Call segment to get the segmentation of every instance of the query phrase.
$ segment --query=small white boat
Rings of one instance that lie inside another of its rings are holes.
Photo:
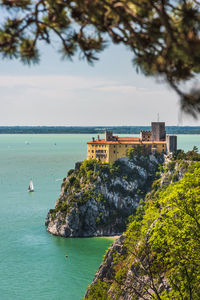
[[[29,184],[28,191],[29,192],[33,192],[34,190],[34,188],[32,180],[31,180]]]

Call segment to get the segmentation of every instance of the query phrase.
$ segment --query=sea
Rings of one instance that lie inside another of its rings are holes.
[[[106,251],[114,240],[110,238],[65,238],[53,236],[46,232],[45,219],[49,209],[54,207],[55,203],[59,196],[61,184],[69,169],[74,168],[75,162],[84,160],[86,156],[86,142],[91,139],[91,134],[49,134],[27,135],[0,135],[0,300],[79,300],[83,298],[87,287],[92,281]],[[186,151],[192,149],[195,144],[200,150],[200,135],[178,135],[178,147]],[[34,193],[28,193],[27,188],[32,178],[35,189]]]

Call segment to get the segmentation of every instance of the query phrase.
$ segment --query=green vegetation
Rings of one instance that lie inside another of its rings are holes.
[[[172,161],[168,163],[165,169],[165,172],[169,171],[173,171],[176,164],[176,161]]]
[[[169,300],[173,299],[182,300],[194,299],[195,300],[200,299],[200,257],[199,253],[200,245],[200,162],[192,162],[195,154],[195,160],[199,160],[200,155],[194,149],[186,154],[187,158],[191,158],[190,162],[183,161],[179,160],[170,162],[164,170],[164,173],[171,172],[177,175],[176,182],[166,185],[160,185],[160,180],[156,180],[153,185],[151,193],[147,194],[145,202],[141,202],[135,215],[129,218],[130,223],[124,235],[125,239],[123,246],[123,255],[115,252],[112,255],[113,260],[112,269],[108,273],[113,275],[108,282],[105,274],[107,296],[102,299],[117,299],[121,295],[122,299],[125,291],[129,289],[129,298],[131,294],[133,300],[140,296],[143,300],[147,295],[152,299]],[[105,283],[99,280],[98,283],[91,286],[88,291],[89,299],[94,299],[93,296],[100,285]],[[178,181],[177,171],[186,171],[182,179]],[[125,282],[129,271],[129,283]],[[106,263],[106,256],[103,261]]]
[[[74,169],[70,169],[67,174],[67,176],[70,176],[73,172],[74,174]],[[67,179],[65,178],[62,180],[65,181]]]
[[[198,149],[195,145],[192,150],[185,153],[183,150],[178,150],[173,156],[173,160],[187,160],[196,161],[200,161],[200,156],[198,152]]]
[[[134,156],[140,157],[141,155],[143,156],[147,156],[149,153],[147,149],[144,145],[139,145],[128,149],[127,152],[127,156],[130,158],[128,159],[133,159],[136,157]]]
[[[54,209],[50,210],[50,220],[57,222],[58,219],[62,224],[66,224],[66,216],[72,214],[79,214],[79,219],[83,228],[89,228],[88,222],[86,220],[88,211],[91,216],[89,221],[93,222],[91,228],[100,228],[106,231],[108,227],[117,232],[123,232],[126,227],[128,217],[135,212],[135,207],[141,198],[143,198],[150,187],[152,183],[156,169],[156,164],[153,169],[149,164],[149,158],[146,154],[145,156],[137,156],[137,158],[131,162],[134,165],[130,168],[124,160],[116,160],[113,164],[103,163],[94,159],[86,160],[76,165],[76,170],[69,170],[67,177],[63,180],[62,187],[62,195],[58,200]],[[143,170],[145,174],[145,178],[140,175],[140,170]],[[87,207],[86,202],[90,202]],[[142,169],[144,166],[145,170]]]
[[[79,170],[74,170],[72,169],[68,171],[68,175],[65,179],[62,184],[62,188],[64,189],[65,196],[58,200],[55,209],[50,209],[51,218],[55,220],[57,212],[63,214],[63,221],[66,214],[70,212],[70,211],[76,204],[81,205],[92,199],[98,203],[102,203],[106,204],[106,200],[103,195],[99,193],[96,195],[95,191],[97,180],[99,176],[104,180],[104,174],[110,175],[115,173],[119,168],[111,164],[104,164],[94,159],[86,160],[81,163]],[[100,223],[101,219],[100,215],[97,219],[97,223]]]
[[[107,292],[109,287],[109,283],[103,282],[99,280],[95,283],[95,286],[91,286],[91,294],[92,296],[89,295],[87,299],[92,300],[110,300],[112,299],[108,297]]]

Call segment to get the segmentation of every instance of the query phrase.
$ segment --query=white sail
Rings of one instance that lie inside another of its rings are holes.
[[[31,180],[29,184],[28,190],[29,192],[33,192],[34,190],[34,188],[32,180]]]

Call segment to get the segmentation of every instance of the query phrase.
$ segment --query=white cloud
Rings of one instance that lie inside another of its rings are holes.
[[[85,90],[91,89],[99,91],[112,92],[130,93],[137,92],[141,93],[142,92],[154,92],[152,93],[159,92],[164,92],[160,90],[154,90],[146,88],[138,88],[133,85],[123,85],[119,82],[108,80],[101,78],[86,77],[80,76],[49,75],[45,76],[0,76],[0,88],[15,89],[19,88],[34,90],[40,90],[40,92],[43,90],[53,90],[58,91],[60,88],[62,91],[71,90],[82,90],[87,89]]]
[[[145,88],[137,87],[133,85],[123,85],[118,82],[114,82],[116,83],[112,85],[106,85],[95,87],[96,90],[108,92],[114,93],[115,92],[124,94],[127,93],[132,93],[137,94],[135,93],[142,94],[166,94],[166,92],[170,92],[166,89],[161,89]]]
[[[137,88],[135,86],[127,85],[121,85],[118,83],[114,84],[116,85],[105,85],[100,87],[96,87],[97,90],[101,91],[116,92],[125,93],[130,92],[128,93],[137,91]]]
[[[160,117],[168,123],[176,124],[178,112],[177,101],[177,96],[165,89],[156,90],[152,88],[139,88],[133,85],[127,84],[121,84],[120,82],[109,80],[103,78],[78,76],[49,75],[47,76],[0,76],[0,125],[148,125],[151,121],[156,119],[158,111],[160,113]]]
[[[0,76],[0,87],[7,88],[27,87],[43,89],[48,88],[52,89],[61,88],[61,87],[65,89],[79,89],[90,88],[95,87],[95,86],[100,84],[102,85],[107,83],[107,81],[103,79],[99,78],[97,79],[78,76],[50,75],[48,76]]]

